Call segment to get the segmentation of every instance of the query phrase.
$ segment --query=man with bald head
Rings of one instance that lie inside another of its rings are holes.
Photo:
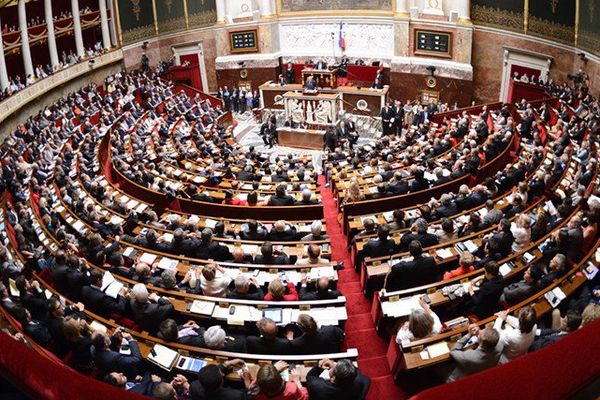
[[[234,281],[235,289],[226,296],[233,299],[252,300],[263,300],[265,295],[264,292],[254,277],[249,276],[245,274],[241,274],[236,277]]]
[[[256,323],[260,336],[249,336],[246,340],[247,352],[255,354],[274,354],[278,355],[291,354],[291,347],[289,339],[278,337],[278,328],[276,324],[273,320],[267,318],[263,318]]]
[[[325,300],[336,299],[342,295],[338,290],[332,289],[332,282],[329,277],[320,277],[314,285],[307,283],[306,276],[304,276],[302,280],[302,285],[299,294],[301,300]]]
[[[275,222],[275,223],[271,231],[268,236],[268,239],[273,242],[292,241],[296,239],[296,228],[292,226],[287,224],[285,220],[279,220]]]

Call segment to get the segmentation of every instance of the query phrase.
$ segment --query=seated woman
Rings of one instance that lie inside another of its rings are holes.
[[[201,278],[200,276],[202,293],[206,296],[221,297],[225,297],[228,291],[228,287],[232,281],[231,277],[225,274],[223,268],[216,264],[207,264],[202,270]]]
[[[531,220],[529,216],[525,214],[520,214],[517,218],[515,223],[511,227],[511,231],[514,237],[514,241],[512,245],[512,252],[519,252],[525,249],[530,244],[531,240],[531,231],[530,227],[531,223]]]
[[[414,309],[411,314],[408,321],[399,329],[396,338],[396,342],[401,345],[404,342],[409,342],[419,340],[436,334],[440,332],[442,328],[442,324],[439,318],[430,308],[423,298],[419,298],[419,303],[421,307],[420,309]]]
[[[464,275],[470,272],[474,271],[475,258],[470,252],[466,251],[461,254],[459,262],[459,267],[450,271],[446,272],[443,277],[443,280],[449,280],[456,277]]]
[[[278,400],[308,400],[308,393],[307,389],[303,387],[296,369],[291,369],[288,382],[284,381],[280,373],[288,368],[287,362],[279,361],[274,365],[270,364],[264,365],[257,371],[256,379],[250,388],[250,392],[255,394],[253,398],[256,400],[265,400],[269,399]]]
[[[268,287],[268,292],[265,296],[264,301],[296,301],[299,299],[297,291],[295,285],[288,280],[286,286],[279,277],[270,283]]]

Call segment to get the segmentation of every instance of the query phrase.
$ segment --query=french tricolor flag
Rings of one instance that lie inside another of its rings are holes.
[[[346,44],[343,32],[343,25],[344,25],[342,21],[340,21],[339,28],[339,39],[338,44],[341,49],[344,50],[346,49]]]

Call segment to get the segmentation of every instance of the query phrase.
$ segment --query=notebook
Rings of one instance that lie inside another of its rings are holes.
[[[190,306],[190,307],[189,311],[192,313],[204,315],[212,315],[215,306],[215,302],[196,300],[194,300]]]
[[[178,352],[157,343],[153,348],[148,355],[148,360],[160,367],[168,371],[170,371],[176,363],[179,357],[180,356]]]

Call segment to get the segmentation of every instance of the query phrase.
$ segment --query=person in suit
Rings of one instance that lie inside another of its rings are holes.
[[[129,379],[133,379],[139,374],[143,367],[144,358],[141,354],[137,341],[128,333],[124,332],[119,332],[114,338],[116,342],[120,345],[122,339],[127,340],[131,351],[129,355],[122,354],[117,350],[111,350],[111,338],[104,333],[97,331],[92,334],[92,346],[91,351],[93,359],[100,376],[104,376],[111,372],[121,372]]]
[[[292,348],[289,339],[277,337],[278,329],[276,323],[272,320],[267,318],[263,318],[256,322],[256,325],[260,336],[248,336],[246,342],[247,352],[255,354],[271,354],[282,355],[291,354]]]
[[[329,300],[336,299],[343,295],[337,290],[331,289],[332,283],[329,277],[320,277],[315,284],[313,288],[309,288],[309,286],[307,283],[307,277],[303,276],[301,286],[299,294],[300,300],[306,301],[321,300]]]
[[[178,326],[176,321],[170,318],[161,322],[157,336],[160,338],[170,342],[174,342],[197,347],[207,347],[204,338],[205,329],[201,327],[191,320],[183,324]]]
[[[394,287],[399,289],[415,287],[438,281],[440,278],[439,268],[432,257],[423,255],[422,247],[419,241],[413,239],[408,246],[412,260],[408,261],[403,260],[391,266],[390,276]]]
[[[235,299],[250,300],[262,300],[264,297],[264,292],[254,277],[249,277],[246,275],[241,274],[236,277],[234,281],[235,289],[230,292],[227,296],[227,298]]]
[[[284,124],[284,127],[287,127],[292,129],[296,129],[298,126],[298,124],[293,120],[293,116],[290,115],[287,119]]]
[[[469,313],[474,314],[480,319],[490,317],[498,308],[498,302],[503,292],[504,284],[499,272],[499,267],[497,263],[493,261],[488,261],[484,267],[484,276],[480,278],[476,278],[469,287],[468,292],[471,297],[467,304],[467,309]],[[480,281],[479,290],[476,294],[473,288],[473,284],[478,284]]]
[[[300,355],[305,354],[334,353],[339,352],[345,337],[344,331],[337,326],[322,326],[319,328],[314,318],[307,314],[299,314],[296,324],[302,333],[299,337],[293,339],[293,331],[288,331],[286,335],[291,341],[292,353]]]
[[[392,133],[400,136],[402,132],[404,117],[404,109],[400,101],[396,100],[393,107],[392,112],[393,110],[393,116]]]
[[[198,373],[198,379],[192,382],[190,386],[190,393],[192,400],[247,400],[246,389],[251,385],[251,377],[245,374],[242,376],[246,388],[242,389],[236,388],[232,388],[224,386],[224,378],[228,373],[232,372],[234,368],[242,368],[244,365],[244,361],[240,359],[233,359],[225,362],[219,365],[212,364],[204,366]]]
[[[286,185],[281,184],[276,187],[275,195],[271,195],[269,198],[268,205],[273,206],[289,206],[294,205],[294,198],[290,195],[286,195]]]
[[[529,349],[529,352],[539,350],[557,342],[569,334],[576,331],[581,326],[582,320],[582,315],[575,310],[568,310],[565,316],[561,318],[559,309],[554,309],[552,316],[553,318],[553,326],[558,325],[558,328],[549,328],[541,329],[538,334],[536,331],[536,336],[533,343]],[[554,322],[556,320],[558,320],[558,324]]]
[[[149,294],[145,284],[139,283],[133,286],[132,293],[134,298],[130,300],[130,308],[135,322],[139,325],[141,329],[149,332],[154,333],[158,330],[160,322],[171,315],[174,311],[174,308],[167,298],[160,297],[155,293]]]
[[[138,376],[133,380],[129,380],[126,375],[120,372],[110,372],[103,380],[110,385],[120,388],[129,392],[152,398],[155,385],[161,381],[161,378],[148,372],[143,375],[145,376]]]
[[[419,242],[423,248],[429,247],[438,244],[438,239],[436,235],[428,232],[428,225],[427,221],[423,218],[418,218],[413,224],[410,231],[406,233],[401,237],[400,244],[401,249],[406,250],[408,249],[410,243],[415,240]]]
[[[9,295],[8,291],[5,285],[0,281],[0,302],[2,306],[10,315],[15,316],[19,309],[23,308],[22,304],[13,300]]]
[[[81,301],[93,312],[105,316],[109,316],[112,312],[123,316],[126,312],[127,306],[127,300],[125,297],[126,289],[122,288],[121,292],[115,299],[105,294],[101,289],[103,276],[101,272],[97,270],[92,270],[90,273],[91,284],[82,288],[81,291]]]
[[[287,81],[288,84],[292,84],[295,83],[295,74],[294,72],[292,63],[288,63],[287,66],[287,68],[285,72],[285,77]]]
[[[372,87],[376,89],[383,89],[384,85],[384,78],[383,71],[383,67],[379,68],[376,74]]]
[[[242,226],[242,228],[239,234],[242,240],[251,240],[256,241],[265,240],[268,233],[266,229],[259,225],[257,221],[253,220],[248,222]]]
[[[327,64],[325,60],[321,59],[320,60],[319,59],[315,65],[315,69],[320,70],[327,70]]]
[[[378,257],[385,256],[391,254],[395,251],[396,247],[395,242],[391,239],[389,237],[390,230],[388,224],[383,224],[378,227],[377,234],[377,239],[371,239],[364,245],[363,250],[364,257]]]
[[[287,224],[284,220],[280,220],[275,222],[271,231],[268,236],[268,240],[278,242],[292,241],[296,240],[297,233],[295,227]]]
[[[492,328],[488,328],[480,329],[477,325],[473,324],[469,327],[468,333],[459,339],[449,354],[457,365],[447,378],[447,382],[452,382],[464,377],[487,369],[496,366],[502,352],[502,346],[499,342],[500,337],[498,331]],[[470,342],[473,337],[477,337],[478,348],[468,348]]]
[[[15,310],[14,318],[21,324],[24,334],[26,335],[42,347],[48,347],[52,342],[52,335],[46,323],[41,320],[32,319],[32,316],[28,309],[22,307]]]
[[[290,263],[289,257],[284,253],[274,253],[272,243],[266,240],[261,247],[261,254],[256,255],[255,260],[255,264],[276,265],[285,265]]]
[[[539,264],[533,264],[525,271],[523,280],[510,284],[504,288],[502,296],[500,297],[500,301],[504,301],[512,306],[524,300],[538,291],[541,288],[540,281],[543,274],[543,270]]]
[[[318,366],[314,366],[307,375],[307,387],[310,400],[361,400],[365,399],[369,390],[371,382],[370,378],[362,374],[349,360],[343,359],[336,362],[328,359],[319,360]],[[328,369],[329,376],[329,380],[325,380],[320,376]]]
[[[317,83],[313,76],[311,74],[306,80],[304,84],[304,90],[307,91],[316,91],[317,89]]]
[[[393,130],[392,126],[392,122],[391,122],[394,117],[394,112],[391,106],[389,100],[381,110],[380,115],[382,122],[383,135],[388,135],[392,134]]]
[[[324,150],[327,149],[331,152],[335,152],[335,147],[337,143],[338,139],[336,132],[332,126],[328,126],[325,133],[323,137],[324,146],[323,147]]]
[[[15,285],[19,291],[19,295],[21,304],[30,311],[33,319],[38,320],[45,319],[47,310],[47,299],[38,281],[34,280],[30,283],[23,275],[19,275],[15,281]]]
[[[200,241],[194,244],[195,248],[195,258],[206,259],[212,259],[218,261],[224,261],[232,257],[228,247],[222,244],[213,241],[213,234],[211,228],[205,228],[202,232]]]

